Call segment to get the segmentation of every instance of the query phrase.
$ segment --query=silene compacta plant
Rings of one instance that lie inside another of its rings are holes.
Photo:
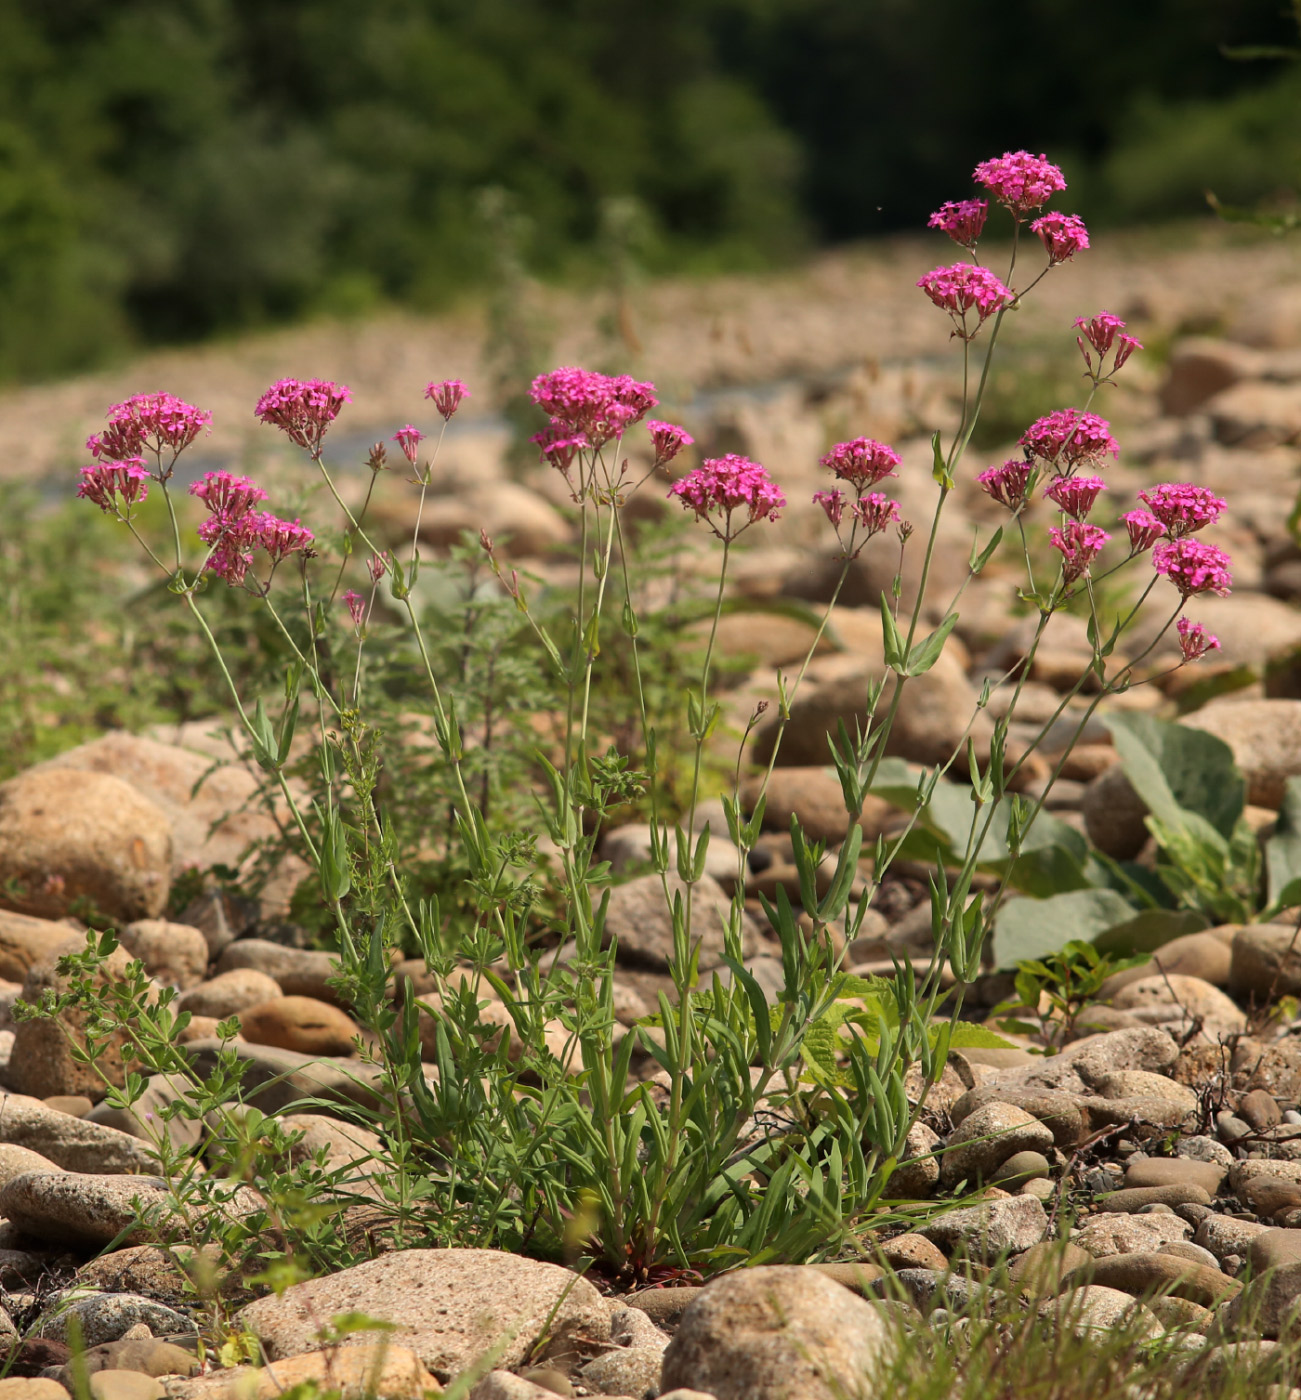
[[[658,418],[655,386],[626,376],[560,367],[533,382],[541,464],[564,477],[576,516],[582,572],[567,616],[543,616],[492,539],[479,542],[500,588],[521,612],[561,696],[563,738],[537,760],[536,831],[496,831],[466,770],[472,746],[434,662],[417,596],[419,520],[439,446],[408,424],[392,436],[420,494],[410,544],[385,550],[339,491],[325,445],[350,391],[322,380],[280,380],[258,402],[256,416],[299,446],[343,515],[342,547],[327,551],[310,528],[266,510],[267,493],[246,477],[209,471],[181,497],[172,482],[176,460],[209,425],[209,414],[165,394],[139,395],[111,409],[78,491],[131,531],[210,642],[204,594],[217,585],[251,593],[292,651],[282,699],[230,694],[249,743],[314,870],[344,993],[365,1030],[379,1105],[355,1112],[385,1139],[384,1209],[402,1240],[492,1246],[593,1263],[625,1283],[835,1253],[892,1200],[891,1180],[952,1046],[991,1041],[960,1014],[1013,870],[1046,800],[1016,791],[1049,726],[1028,746],[1007,743],[1023,684],[1052,617],[1066,607],[1086,613],[1093,657],[1052,718],[1070,714],[1077,738],[1101,701],[1131,686],[1161,637],[1122,661],[1116,647],[1151,594],[1163,594],[1184,664],[1220,645],[1186,610],[1199,594],[1229,592],[1229,557],[1199,536],[1226,504],[1202,487],[1172,482],[1143,490],[1111,529],[1099,522],[1118,445],[1094,402],[1142,346],[1105,310],[1074,321],[1088,393],[1025,427],[1018,457],[973,471],[1007,519],[971,549],[967,582],[1009,547],[1026,570],[1021,592],[1039,623],[987,747],[967,736],[946,761],[919,773],[885,756],[909,683],[933,667],[957,621],[963,587],[937,611],[927,589],[942,515],[962,473],[1008,315],[1042,280],[1089,249],[1081,219],[1046,208],[1066,183],[1048,159],[1018,151],[977,166],[978,197],[947,204],[929,219],[965,253],[919,278],[918,287],[950,321],[961,365],[961,418],[951,438],[932,438],[935,509],[928,527],[903,520],[887,484],[918,467],[867,435],[834,445],[823,458],[829,550],[843,562],[833,604],[853,560],[865,549],[920,552],[919,589],[907,608],[899,576],[880,602],[886,681],[866,686],[859,720],[830,744],[849,829],[834,857],[791,822],[800,897],[760,901],[781,951],[784,986],[771,996],[747,968],[746,860],[759,835],[777,744],[749,807],[725,794],[726,832],[698,819],[702,766],[723,714],[708,688],[731,557],[744,535],[778,529],[786,497],[763,465],[734,454],[705,460],[667,485],[693,438]],[[664,491],[714,537],[718,578],[702,668],[685,701],[691,780],[682,806],[668,811],[656,777],[664,763],[645,693],[626,509],[636,492]],[[382,757],[367,715],[367,651],[377,604],[404,617],[418,653],[465,879],[452,896],[472,917],[452,922],[439,900],[415,898],[378,789]],[[106,993],[94,973],[110,942],[91,943],[64,998],[48,1000],[44,1015],[80,1007],[93,1053],[110,1035],[125,1040],[130,1076],[110,1094],[128,1108],[154,1073],[180,1087],[168,1114],[200,1121],[210,1171],[186,1177],[184,1199],[250,1172],[235,1053],[228,1045],[215,1078],[199,1080],[175,1039],[184,1020],[140,978]],[[608,817],[638,795],[651,804],[651,856],[672,921],[671,996],[629,1030],[614,1015],[616,941],[605,928],[611,872],[596,856]],[[952,776],[970,796],[966,838],[931,876],[933,954],[885,979],[850,976],[834,951],[854,939],[875,892],[941,784]],[[641,746],[624,754],[593,739],[594,677],[616,638],[630,655]],[[724,976],[699,974],[700,889],[711,838],[736,848],[736,889],[724,921]],[[886,792],[911,814],[904,829],[866,851],[857,817],[872,791]],[[321,778],[312,804],[285,773],[306,703]],[[421,952],[436,991],[392,998],[391,954],[403,945]],[[996,271],[978,253],[992,204],[1010,224],[1010,256]],[[1099,585],[1129,570],[1136,599],[1117,616],[1104,613]],[[425,389],[446,426],[468,392],[453,379]],[[145,535],[138,507],[157,490],[171,528],[165,541]],[[538,843],[554,863],[562,897],[539,912]],[[1003,854],[998,889],[972,894],[995,837]],[[785,678],[777,702],[778,740],[805,672]],[[374,492],[390,453],[378,443],[368,458]],[[1038,551],[1028,521],[1047,516],[1049,552]],[[200,552],[185,545],[196,515]]]

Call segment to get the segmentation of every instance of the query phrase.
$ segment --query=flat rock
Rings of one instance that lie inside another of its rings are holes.
[[[119,779],[101,774],[33,768],[0,785],[0,881],[6,905],[20,912],[54,920],[68,914],[76,900],[88,898],[103,915],[125,921],[160,916],[170,891],[172,850],[170,822],[163,811]]]
[[[176,1009],[221,1020],[283,995],[277,982],[266,974],[247,967],[228,972],[196,985],[180,995],[176,1001]]]
[[[1169,1255],[1155,1252],[1137,1252],[1105,1256],[1094,1260],[1089,1271],[1091,1282],[1137,1295],[1158,1289],[1212,1309],[1241,1291],[1243,1285],[1217,1270]]]
[[[1047,1229],[1047,1217],[1041,1202],[1031,1196],[1015,1196],[986,1202],[979,1205],[946,1213],[917,1231],[951,1253],[960,1245],[969,1257],[981,1262],[990,1262],[1005,1252],[1020,1252],[1041,1241]]]
[[[1212,1203],[1212,1197],[1201,1187],[1194,1184],[1124,1188],[1103,1196],[1099,1200],[1100,1209],[1108,1213],[1133,1213],[1152,1206],[1159,1205],[1171,1207],[1188,1204],[1209,1207]]]
[[[279,995],[273,999],[247,1008],[239,1013],[241,1031],[247,1041],[314,1055],[349,1055],[360,1028],[346,1013],[334,1005],[315,998],[296,995]]]
[[[68,1171],[104,1174],[153,1172],[157,1165],[156,1155],[140,1140],[123,1132],[59,1112],[35,1098],[18,1094],[0,1095],[0,1141],[29,1149]]]
[[[73,1321],[78,1324],[84,1344],[91,1347],[118,1341],[130,1328],[143,1322],[154,1334],[176,1335],[197,1333],[197,1328],[189,1316],[146,1297],[128,1294],[98,1294],[71,1300],[62,1299],[43,1314],[38,1325],[40,1335],[56,1341],[68,1342]]]
[[[147,973],[164,985],[183,990],[196,985],[204,979],[209,961],[208,944],[202,932],[194,927],[161,919],[137,920],[118,929],[118,941],[131,957],[140,960]]]
[[[1226,1166],[1180,1158],[1149,1158],[1128,1164],[1124,1178],[1126,1187],[1139,1187],[1177,1185],[1197,1185],[1213,1197],[1223,1183],[1228,1171]]]
[[[797,1394],[803,1400],[838,1400],[869,1383],[873,1372],[888,1360],[891,1348],[887,1326],[874,1306],[810,1269],[790,1266],[762,1266],[729,1273],[709,1284],[683,1315],[674,1338],[664,1354],[661,1381],[662,1390],[688,1386],[705,1390],[719,1400],[784,1400]]]
[[[241,937],[225,946],[216,964],[216,973],[221,974],[247,968],[263,973],[275,980],[286,996],[302,996],[311,997],[337,1005],[341,1004],[340,994],[330,981],[339,974],[338,958],[326,951],[294,948],[263,939]]]
[[[427,1371],[411,1347],[364,1339],[354,1345],[307,1352],[273,1361],[260,1370],[245,1365],[170,1386],[167,1393],[175,1400],[274,1400],[295,1387],[304,1386],[304,1393],[337,1393],[341,1400],[415,1400],[425,1394],[442,1394],[442,1385]]]
[[[272,1362],[313,1350],[321,1318],[357,1311],[396,1324],[390,1341],[412,1349],[441,1381],[465,1369],[495,1343],[501,1343],[500,1366],[518,1366],[540,1340],[544,1324],[549,1324],[547,1351],[563,1350],[576,1335],[602,1342],[610,1336],[610,1311],[591,1283],[558,1266],[487,1249],[414,1249],[386,1255],[317,1279],[293,1285],[281,1295],[262,1298],[238,1312],[237,1320],[257,1335]]]
[[[103,1248],[125,1233],[122,1243],[141,1243],[180,1232],[179,1223],[166,1209],[171,1197],[160,1178],[56,1172],[30,1172],[14,1178],[0,1188],[0,1213],[22,1230],[37,1237],[84,1247]],[[226,1208],[232,1214],[241,1215],[262,1209],[262,1199],[247,1188],[240,1188]],[[140,1226],[140,1209],[160,1208],[158,1227]]]
[[[1131,1214],[1113,1213],[1091,1217],[1072,1235],[1072,1243],[1095,1259],[1124,1254],[1156,1252],[1165,1244],[1186,1241],[1193,1232],[1187,1222],[1172,1214]]]
[[[993,1175],[1011,1156],[1024,1151],[1046,1151],[1054,1145],[1053,1133],[1031,1113],[1014,1105],[993,1102],[973,1111],[948,1136],[940,1163],[941,1181],[951,1186],[963,1180],[981,1180]]]
[[[625,966],[656,971],[667,971],[673,947],[672,918],[659,875],[645,875],[611,888],[605,924],[605,941],[617,941],[618,959]],[[693,938],[700,943],[700,967],[702,971],[721,966],[724,953],[724,930],[731,911],[731,900],[714,879],[706,875],[695,886],[692,915]],[[743,959],[754,956],[759,946],[758,927],[748,913],[742,914],[741,949]],[[669,900],[687,889],[675,872],[667,876]]]

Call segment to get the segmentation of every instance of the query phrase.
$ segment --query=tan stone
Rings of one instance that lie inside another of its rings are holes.
[[[251,969],[238,969],[218,976],[202,983],[181,994],[176,1001],[177,1009],[200,1015],[224,1019],[283,995],[277,983],[269,976]]]
[[[337,1007],[311,997],[282,995],[239,1011],[241,1031],[247,1041],[311,1054],[344,1055],[351,1053],[354,1038],[360,1033],[356,1023]]]

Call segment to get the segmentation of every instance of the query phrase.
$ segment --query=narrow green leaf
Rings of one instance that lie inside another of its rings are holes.
[[[908,656],[906,674],[910,676],[918,676],[930,670],[938,659],[949,636],[959,618],[958,614],[950,613],[934,631],[921,642],[915,645]]]

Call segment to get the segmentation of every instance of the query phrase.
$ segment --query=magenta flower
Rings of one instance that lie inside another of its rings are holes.
[[[1019,219],[1031,211],[1040,208],[1053,194],[1066,189],[1066,183],[1060,169],[1042,155],[1036,157],[1025,151],[1006,153],[1001,157],[981,162],[975,169],[973,176],[976,182],[984,186],[997,201],[1006,207]]]
[[[1166,526],[1148,510],[1136,509],[1124,514],[1121,518],[1126,526],[1130,541],[1131,553],[1136,554],[1144,552],[1167,535]]]
[[[1198,660],[1210,651],[1220,649],[1219,638],[1209,632],[1202,624],[1192,622],[1188,617],[1179,617],[1176,627],[1180,647],[1184,662],[1192,662]]]
[[[988,210],[988,201],[973,199],[946,203],[928,219],[927,227],[942,230],[956,243],[969,249],[973,247],[979,238],[985,224]]]
[[[939,267],[924,275],[917,284],[936,306],[948,311],[955,324],[955,332],[960,338],[971,339],[976,330],[967,331],[966,314],[974,308],[978,317],[977,328],[992,314],[1015,301],[1015,293],[1005,286],[995,274],[975,264],[958,263],[948,267]]]
[[[254,505],[268,498],[267,492],[246,477],[238,477],[225,470],[205,473],[203,479],[190,484],[189,493],[204,502],[211,515],[219,517],[241,517],[251,511]]]
[[[380,554],[373,554],[368,561],[368,570],[374,583],[378,583],[380,579],[384,577],[390,566],[390,560],[387,552]]]
[[[1064,527],[1049,527],[1050,543],[1062,553],[1064,582],[1070,583],[1087,574],[1091,564],[1111,536],[1099,526],[1071,519]]]
[[[314,535],[296,519],[292,522],[288,522],[269,513],[260,513],[254,516],[254,542],[266,551],[275,565],[292,554],[298,553],[308,557],[314,557]]]
[[[885,478],[899,475],[894,469],[901,464],[901,458],[892,447],[875,440],[862,436],[837,444],[820,459],[820,464],[831,469],[838,479],[850,482],[859,492]]]
[[[1036,421],[1019,440],[1019,444],[1034,456],[1062,471],[1069,472],[1081,465],[1100,467],[1103,455],[1118,456],[1118,445],[1110,432],[1110,424],[1100,416],[1071,408],[1058,411]]]
[[[345,386],[318,379],[302,381],[295,379],[282,379],[271,386],[260,399],[255,409],[255,416],[265,423],[280,428],[294,443],[315,455],[319,452],[324,434],[345,403],[351,402],[351,391]]]
[[[425,398],[433,401],[437,410],[447,422],[454,415],[463,400],[471,396],[464,382],[458,379],[449,379],[441,382],[432,382],[427,385],[425,391]]]
[[[570,471],[573,463],[582,451],[589,449],[590,443],[584,434],[573,432],[567,424],[557,419],[552,419],[547,428],[531,437],[531,441],[538,445],[541,461],[556,468],[571,484]]]
[[[164,447],[172,452],[172,461],[206,429],[210,429],[212,415],[167,393],[137,394],[108,409],[109,426],[103,433],[92,435],[85,444],[94,457],[122,460],[139,457],[147,449],[160,457]],[[165,474],[170,474],[170,464]]]
[[[812,501],[823,509],[831,524],[838,530],[842,519],[846,497],[844,492],[837,488],[830,490],[821,490],[813,494]]]
[[[354,590],[349,589],[344,594],[342,600],[348,611],[354,628],[360,629],[365,615],[366,603],[364,596]]]
[[[653,384],[634,380],[629,376],[609,376],[575,367],[563,367],[535,378],[531,388],[531,397],[551,418],[570,430],[570,436],[584,436],[593,448],[598,448],[611,438],[620,435],[658,403]]]
[[[239,549],[233,541],[227,540],[212,549],[205,565],[205,571],[210,572],[221,578],[230,586],[234,587],[243,584],[253,560],[251,554],[244,550]]]
[[[1153,549],[1153,565],[1157,573],[1167,576],[1185,598],[1207,591],[1226,597],[1231,590],[1230,555],[1218,548],[1187,537],[1158,544]]]
[[[1075,327],[1084,331],[1083,337],[1077,336],[1077,344],[1092,375],[1093,363],[1085,341],[1099,354],[1098,376],[1102,375],[1102,362],[1115,345],[1115,357],[1109,374],[1115,374],[1136,350],[1144,348],[1134,337],[1118,333],[1123,331],[1126,324],[1124,320],[1103,310],[1088,321],[1082,317],[1074,319]]]
[[[977,483],[998,503],[1013,511],[1018,510],[1026,500],[1027,485],[1034,468],[1032,463],[1024,459],[1010,459],[1001,466],[988,468],[976,476]]]
[[[664,465],[678,455],[683,448],[694,444],[695,439],[681,427],[658,420],[649,420],[646,425],[655,450],[655,466]]]
[[[409,424],[395,432],[392,440],[398,443],[405,456],[412,465],[416,465],[418,456],[418,446],[425,436],[417,428]]]
[[[784,495],[772,480],[763,466],[737,454],[728,454],[720,458],[706,459],[702,466],[672,484],[668,494],[676,497],[700,519],[705,519],[717,535],[724,540],[733,539],[749,525],[761,520],[775,521],[786,502]],[[732,528],[732,515],[739,511],[745,512],[745,522],[736,529]],[[709,517],[717,512],[723,515],[723,530],[719,529]]]
[[[865,532],[865,539],[886,530],[890,525],[899,522],[899,502],[887,498],[883,493],[873,492],[861,496],[853,503],[851,510],[858,524],[862,526]]]
[[[1092,508],[1099,494],[1107,488],[1102,479],[1095,476],[1072,476],[1068,477],[1056,477],[1045,489],[1045,496],[1052,500],[1063,512],[1077,520],[1083,520]]]
[[[77,497],[92,500],[103,512],[127,518],[133,505],[146,499],[151,476],[140,457],[114,461],[99,461],[80,469],[81,481],[77,491]]]
[[[1031,223],[1031,231],[1038,235],[1048,254],[1050,265],[1055,266],[1068,261],[1078,252],[1087,250],[1090,245],[1086,227],[1078,216],[1052,211]]]
[[[1207,525],[1214,523],[1227,508],[1227,502],[1206,488],[1186,483],[1163,483],[1138,493],[1139,497],[1163,525],[1171,538],[1178,538],[1195,533]]]

